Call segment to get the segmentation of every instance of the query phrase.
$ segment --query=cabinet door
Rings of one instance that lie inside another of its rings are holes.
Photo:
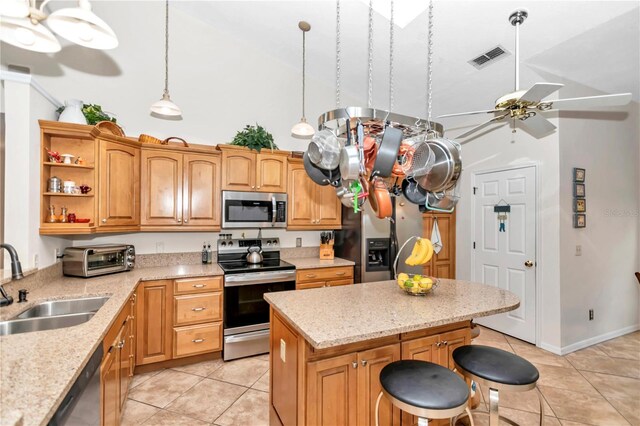
[[[307,418],[306,425],[311,426],[334,426],[338,425],[353,426],[357,424],[357,356],[355,353],[307,363]]]
[[[120,339],[118,345],[119,357],[119,383],[120,387],[119,394],[120,407],[119,409],[122,414],[126,400],[130,378],[129,371],[130,373],[130,365],[131,343],[129,337],[131,333],[130,329],[131,325],[130,319],[128,319],[122,327],[119,335]]]
[[[238,152],[230,152],[224,151],[222,154],[222,190],[251,191],[255,189],[255,162],[256,154],[242,151]]]
[[[155,281],[143,282],[138,289],[137,313],[136,354],[136,365],[142,365],[172,359],[172,342],[173,282],[169,280]]]
[[[456,330],[444,333],[440,335],[440,340],[442,343],[440,354],[440,360],[439,364],[453,370],[455,366],[452,358],[452,354],[455,349],[462,346],[470,344],[471,340],[470,335],[470,329],[462,329],[460,330]]]
[[[207,155],[185,154],[184,159],[184,179],[183,204],[184,208],[183,221],[183,226],[196,226],[219,227],[221,210],[220,199],[220,189],[221,161],[219,156]]]
[[[321,186],[316,185],[315,203],[316,205],[316,224],[323,228],[336,228],[341,226],[341,220],[342,204],[336,195],[335,190],[331,185]]]
[[[314,225],[315,217],[316,213],[315,198],[316,185],[307,175],[302,164],[289,164],[288,202],[287,222],[288,226],[292,226],[309,227]],[[334,199],[336,197],[334,192]]]
[[[440,336],[436,335],[406,341],[402,342],[402,360],[418,360],[436,363],[439,363],[440,357],[440,349],[437,345]],[[415,425],[418,421],[418,417],[402,412],[402,425]]]
[[[130,299],[130,329],[129,340],[130,344],[129,365],[129,383],[134,374],[135,367],[136,349],[136,335],[137,331],[136,324],[137,324],[136,319],[137,312],[136,308],[137,300],[137,292],[133,294]]]
[[[138,225],[140,216],[140,202],[139,198],[140,188],[140,149],[115,142],[100,140],[99,172],[100,182],[98,193],[99,201],[99,226],[115,226]]]
[[[279,155],[261,154],[256,154],[256,190],[260,192],[286,192],[287,188],[287,156]]]
[[[182,221],[183,165],[183,154],[143,149],[141,155],[141,199],[142,203],[141,212],[141,225],[180,225]]]
[[[442,248],[440,253],[434,255],[431,261],[425,267],[424,273],[435,277],[453,279],[455,278],[455,257],[456,243],[455,245],[456,235],[455,231],[456,223],[456,214],[455,213],[429,213],[424,215],[423,223],[424,234],[427,238],[431,238],[434,221],[437,221],[442,244]]]
[[[394,344],[357,353],[358,354],[358,398],[357,421],[358,425],[366,425],[375,426],[376,414],[376,401],[381,390],[381,386],[379,380],[380,371],[387,365],[392,362],[399,360],[401,355],[400,344]],[[380,420],[379,425],[383,426],[400,425],[400,412],[399,408],[394,408],[388,399],[383,397],[380,402],[379,415]]]
[[[119,421],[120,413],[120,391],[119,374],[120,374],[118,357],[119,353],[118,349],[113,345],[102,362],[100,369],[101,379],[101,426],[117,426],[121,423]]]

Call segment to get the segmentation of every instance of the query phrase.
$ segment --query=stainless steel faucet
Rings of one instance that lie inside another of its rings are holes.
[[[15,249],[12,245],[6,244],[0,244],[0,248],[6,249],[9,253],[10,258],[11,262],[12,280],[19,280],[24,278],[20,261],[17,253]],[[0,306],[7,306],[13,303],[13,297],[7,294],[5,290],[1,284],[0,287],[0,293],[2,297],[0,300]]]

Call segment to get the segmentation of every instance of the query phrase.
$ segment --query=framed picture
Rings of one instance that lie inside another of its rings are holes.
[[[574,215],[574,228],[585,228],[586,226],[586,214],[583,214],[577,213],[575,214]]]
[[[586,199],[582,198],[574,198],[574,202],[573,211],[577,213],[582,213],[586,212]]]
[[[581,168],[574,168],[573,171],[573,178],[574,182],[585,182],[585,178],[586,170]]]
[[[585,184],[581,183],[574,183],[574,197],[583,198],[586,196]]]

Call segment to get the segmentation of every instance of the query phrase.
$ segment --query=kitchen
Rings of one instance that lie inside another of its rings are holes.
[[[490,283],[473,268],[473,180],[523,156],[537,163],[539,225],[533,237],[539,295],[533,340],[483,328],[472,343],[498,347],[530,360],[539,368],[546,420],[598,424],[636,424],[630,397],[601,391],[608,379],[631,385],[638,379],[632,353],[637,347],[637,284],[631,270],[638,270],[637,229],[637,215],[590,216],[586,229],[575,229],[563,219],[575,215],[562,196],[550,197],[546,191],[571,192],[565,171],[575,166],[589,168],[590,210],[603,205],[608,195],[595,182],[602,165],[569,144],[582,130],[619,129],[619,140],[637,141],[637,100],[597,119],[551,117],[560,130],[540,140],[506,125],[463,145],[459,200],[453,213],[419,211],[399,186],[389,198],[395,202],[395,221],[376,218],[387,199],[374,211],[368,200],[361,214],[344,205],[332,185],[316,185],[304,157],[312,140],[291,137],[292,127],[303,115],[311,124],[339,105],[363,107],[371,100],[394,115],[370,118],[402,125],[404,117],[427,117],[425,83],[428,1],[412,22],[395,25],[395,80],[389,79],[389,16],[374,9],[373,94],[369,94],[366,67],[368,34],[368,2],[342,2],[342,80],[336,84],[336,3],[328,2],[294,3],[281,12],[289,22],[273,32],[259,17],[274,5],[244,5],[240,2],[170,2],[166,16],[165,2],[109,4],[92,1],[93,11],[113,28],[120,45],[112,50],[93,50],[64,41],[61,53],[39,55],[3,42],[1,52],[5,124],[4,179],[3,243],[12,244],[18,252],[25,278],[11,282],[10,259],[6,256],[4,288],[16,301],[0,310],[0,320],[8,321],[44,301],[110,296],[83,324],[0,337],[2,352],[2,421],[11,424],[11,414],[28,424],[48,424],[100,346],[104,374],[112,396],[105,423],[188,424],[275,424],[270,401],[270,377],[277,376],[280,341],[269,342],[270,305],[300,345],[330,354],[303,317],[296,317],[284,295],[297,294],[293,307],[315,297],[336,298],[314,314],[333,331],[344,328],[330,321],[333,316],[348,314],[335,300],[351,300],[355,315],[376,291],[399,303],[430,305],[453,291],[449,279]],[[513,53],[513,27],[508,20],[514,5],[469,6],[465,23],[481,12],[491,23],[472,23],[478,29],[496,28],[505,33],[480,40],[460,53],[444,53],[455,45],[455,37],[441,28],[455,16],[455,5],[434,1],[434,127],[452,139],[483,120],[436,119],[435,115],[482,108],[513,85],[513,56],[488,67],[506,79],[469,106],[456,91],[486,83],[488,74],[479,71],[466,85],[445,90],[447,79],[443,60],[457,70],[471,65],[458,61],[498,42]],[[429,335],[441,318],[415,316],[393,328],[379,315],[385,337],[369,346],[348,335],[358,352],[407,343],[440,333],[459,332],[471,343],[471,319],[504,310],[529,317],[528,295],[513,289],[523,307],[489,298],[492,306],[478,306],[446,321],[457,325]],[[608,304],[593,306],[591,283],[583,298],[571,298],[574,273],[596,258],[590,241],[598,235],[601,241],[621,241],[607,270],[620,284]],[[101,244],[119,244],[109,261],[126,270],[127,256],[135,257],[131,271],[92,278],[75,278],[61,275],[74,254]],[[50,99],[78,97],[115,113],[124,135],[113,127],[63,123]],[[637,83],[620,72],[621,87],[583,86],[554,76],[521,67],[524,88],[536,81],[562,81],[561,98],[635,91]],[[264,293],[231,293],[233,279],[263,273],[279,276],[268,286],[288,290],[256,305],[260,317],[247,325],[241,311]],[[531,16],[521,29],[523,51],[530,58],[561,42],[583,34],[573,27],[533,46],[527,29],[559,13],[554,8],[525,2]],[[615,18],[619,24],[606,27],[607,40],[623,37],[614,28],[637,30],[633,4],[622,2],[609,7],[595,2],[585,14],[591,28]],[[168,79],[171,98],[182,107],[182,119],[159,119],[148,112],[165,76],[165,17],[170,16]],[[630,194],[615,204],[618,212],[637,211],[637,173],[626,164],[638,158],[636,144],[623,145],[625,164],[614,172],[614,181]],[[393,259],[401,252],[396,272],[437,278],[440,284],[423,298],[405,295],[392,280]],[[500,412],[525,425],[538,420],[537,396],[500,398]],[[412,235],[440,242],[440,251],[427,265],[406,265],[413,242],[399,250]],[[259,152],[228,143],[246,132],[247,123],[274,135]],[[574,394],[591,395],[594,410],[561,400],[559,373],[581,382]],[[518,223],[517,201],[504,197],[511,205],[502,234],[510,235]],[[145,16],[146,39],[129,36],[136,16]],[[212,389],[220,400],[203,408],[193,403]],[[489,409],[488,389],[480,384],[479,406]],[[140,134],[159,140],[178,135],[166,144],[142,142]],[[607,339],[617,348],[627,348],[608,360]],[[288,414],[277,401],[273,409],[285,425]],[[224,325],[228,314],[236,317],[237,328]],[[455,291],[447,306],[466,300]],[[595,321],[588,324],[586,310],[595,307]],[[215,57],[234,68],[215,67]],[[46,9],[48,14],[62,7],[52,3]],[[123,17],[122,8],[131,7],[131,16]],[[583,257],[572,257],[581,243]],[[286,194],[286,200],[273,199],[271,194]],[[263,263],[244,263],[252,255]],[[555,151],[538,152],[541,143]],[[306,42],[306,76],[302,67]],[[260,62],[259,79],[252,66]],[[371,122],[364,133],[375,134]],[[351,136],[358,137],[356,119]],[[376,290],[375,281],[388,281]],[[25,78],[23,66],[34,74]],[[396,2],[399,21],[402,2]],[[396,414],[384,421],[395,424]]]

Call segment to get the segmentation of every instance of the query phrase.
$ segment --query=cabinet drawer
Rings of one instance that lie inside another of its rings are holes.
[[[314,282],[338,279],[353,278],[353,266],[348,266],[346,267],[327,268],[311,269],[297,271],[296,279],[298,283],[305,282]]]
[[[351,278],[346,279],[332,280],[331,280],[326,283],[327,285],[328,286],[332,286],[330,287],[337,286],[349,285],[353,284],[353,279]]]
[[[186,294],[208,292],[222,290],[222,277],[205,277],[201,278],[190,278],[174,280],[174,294]]]
[[[318,281],[320,282],[314,282],[300,283],[296,284],[296,289],[299,290],[315,288],[320,288],[325,286],[327,282],[323,281]]]
[[[173,354],[174,358],[189,356],[197,354],[216,351],[222,349],[222,322],[205,324],[174,328],[174,343]]]
[[[222,292],[205,293],[194,295],[189,295],[175,296],[174,307],[174,325],[181,325],[222,320]]]

